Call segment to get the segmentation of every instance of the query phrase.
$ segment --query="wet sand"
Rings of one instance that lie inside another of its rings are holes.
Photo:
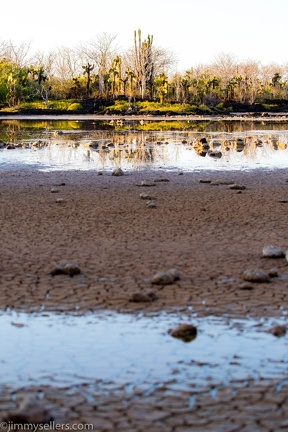
[[[24,169],[2,171],[0,178],[1,237],[0,286],[0,310],[72,312],[82,313],[106,309],[133,313],[141,311],[145,314],[177,310],[189,315],[192,311],[200,316],[215,315],[237,317],[280,317],[287,306],[288,266],[285,258],[273,259],[262,258],[262,247],[271,244],[281,247],[285,251],[288,247],[287,224],[288,194],[288,170],[237,172],[195,172],[179,175],[175,172],[132,172],[118,178],[104,172],[102,176],[94,172],[43,172]],[[54,418],[60,421],[93,423],[96,431],[177,431],[279,431],[288,426],[287,383],[275,392],[276,382],[265,380],[256,381],[251,380],[222,388],[215,399],[209,385],[196,396],[194,406],[189,406],[189,395],[180,389],[169,389],[169,384],[164,384],[150,394],[134,393],[127,395],[124,388],[113,388],[109,394],[97,394],[97,389],[83,390],[84,386],[59,390],[56,395],[52,388],[45,388],[43,402],[52,409]],[[250,268],[259,268],[279,275],[264,283],[243,283],[243,271]],[[169,285],[160,286],[150,283],[154,273],[173,268],[179,269],[180,279]],[[73,277],[65,275],[51,275],[52,270],[63,261],[77,263],[82,273]],[[16,407],[17,400],[11,400],[10,389],[2,390],[0,397],[0,408],[4,414]],[[155,292],[157,300],[146,303],[130,302],[134,292]],[[237,184],[246,186],[246,190],[231,190],[227,184],[200,183],[200,180],[232,180]],[[155,198],[156,208],[148,208],[139,193],[147,193]],[[170,181],[156,181],[153,187],[141,187],[141,181],[166,179]],[[24,391],[19,385],[18,395],[37,392],[38,388],[33,387]],[[87,390],[91,398],[83,396]]]

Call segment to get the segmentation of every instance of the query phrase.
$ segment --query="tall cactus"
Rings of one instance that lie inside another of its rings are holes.
[[[152,45],[153,43],[153,36],[148,35],[147,40],[142,41],[141,35],[141,31],[139,28],[138,32],[134,31],[134,38],[135,60],[135,68],[137,80],[140,87],[141,94],[141,98],[144,99],[147,95],[147,90],[150,94],[152,97],[152,92],[154,77],[154,66]]]

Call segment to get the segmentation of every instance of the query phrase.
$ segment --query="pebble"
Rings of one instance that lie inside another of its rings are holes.
[[[171,329],[167,332],[173,337],[178,338],[184,341],[185,342],[189,342],[196,338],[197,334],[197,329],[194,325],[188,324],[180,324],[180,325],[173,329]]]
[[[123,176],[124,174],[123,170],[120,168],[115,168],[112,172],[112,176]]]
[[[66,201],[62,198],[57,198],[56,201],[56,203],[63,203]]]
[[[166,178],[161,178],[157,179],[154,179],[154,182],[169,182],[170,180]]]
[[[156,186],[156,185],[154,181],[144,180],[141,182],[141,186],[144,187],[149,187]]]
[[[132,302],[141,303],[141,302],[145,303],[152,302],[158,299],[155,293],[151,291],[152,292],[145,293],[140,291],[136,291],[138,292],[133,293],[129,301]]]
[[[57,193],[60,191],[58,189],[54,188],[53,188],[49,191],[52,193]]]
[[[282,337],[286,335],[287,327],[283,325],[277,325],[268,330],[268,332],[272,334],[277,337]]]
[[[153,201],[149,201],[146,203],[146,207],[149,208],[156,208],[157,206],[155,202]]]
[[[228,187],[232,190],[245,190],[246,188],[246,186],[237,184],[232,184]]]
[[[260,269],[248,269],[244,271],[243,275],[243,279],[247,281],[254,282],[258,282],[262,283],[265,282],[269,282],[270,279],[268,274],[264,271]]]
[[[213,150],[208,150],[208,154],[210,157],[217,158],[222,158],[222,153],[221,151]]]
[[[156,197],[152,197],[152,196],[146,193],[141,193],[140,196],[141,199],[146,200],[151,200],[156,199]]]
[[[89,143],[89,147],[93,149],[98,149],[99,145],[99,142],[97,141],[93,141]]]
[[[212,182],[210,179],[200,179],[199,182],[200,183],[208,184]]]
[[[285,255],[281,248],[271,245],[266,245],[268,246],[264,246],[262,250],[262,255],[263,257],[272,258],[281,258],[285,257]]]
[[[161,285],[173,284],[175,281],[180,279],[180,274],[178,270],[176,269],[171,269],[165,272],[159,272],[154,275],[151,280],[152,284]]]
[[[221,179],[217,181],[219,185],[231,185],[235,184],[234,180],[225,179]]]
[[[55,267],[50,273],[52,276],[59,275],[67,275],[71,277],[81,273],[81,271],[78,265],[72,262],[64,262],[66,263],[62,263]]]

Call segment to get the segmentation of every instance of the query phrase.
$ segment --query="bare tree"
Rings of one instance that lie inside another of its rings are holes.
[[[86,65],[86,64],[91,62],[95,67],[95,72],[97,73],[98,77],[99,92],[102,96],[105,92],[105,76],[108,72],[111,64],[116,55],[116,48],[114,44],[117,35],[103,33],[98,35],[94,41],[94,39],[86,43],[82,43],[78,49],[79,55],[82,60],[82,65]]]
[[[34,66],[39,68],[42,67],[48,75],[52,75],[54,73],[55,67],[55,53],[53,52],[49,52],[47,53],[39,51],[32,57],[31,62]]]
[[[57,49],[58,50],[54,53],[55,57],[54,72],[57,77],[63,80],[70,80],[82,74],[82,68],[81,59],[77,50],[62,46]]]
[[[18,46],[14,44],[11,40],[6,42],[2,42],[0,49],[2,53],[1,56],[14,63],[15,66],[21,68],[27,66],[31,63],[31,59],[28,55],[30,50],[30,43],[23,43]]]
[[[216,57],[215,61],[212,65],[216,75],[218,75],[221,80],[222,86],[222,91],[223,89],[225,99],[229,99],[229,91],[231,88],[231,79],[234,83],[233,79],[237,74],[237,63],[234,55],[230,54],[221,53]]]

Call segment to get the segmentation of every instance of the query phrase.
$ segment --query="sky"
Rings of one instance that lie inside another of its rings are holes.
[[[115,42],[120,52],[133,46],[134,30],[142,29],[142,40],[149,34],[153,36],[154,45],[173,52],[177,62],[175,67],[180,73],[194,66],[212,63],[221,54],[233,55],[238,61],[254,60],[264,65],[273,64],[288,65],[288,50],[286,45],[288,41],[288,0],[114,0],[15,0],[11,1],[1,0],[1,11],[0,42],[10,40],[17,45],[30,42],[30,51],[52,51],[59,46],[76,47],[81,42],[89,41],[104,33],[117,36]]]

